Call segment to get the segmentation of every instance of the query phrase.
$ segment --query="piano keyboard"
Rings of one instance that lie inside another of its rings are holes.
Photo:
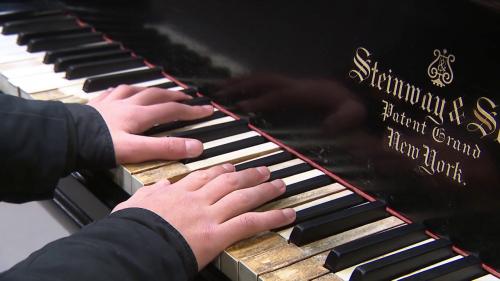
[[[254,236],[239,242],[227,249],[214,261],[214,265],[230,279],[242,281],[261,280],[351,280],[355,281],[386,280],[499,280],[482,269],[479,259],[472,256],[463,256],[454,251],[449,240],[429,236],[421,225],[408,223],[388,212],[383,201],[370,201],[350,190],[323,172],[272,142],[259,132],[251,129],[246,122],[216,109],[213,115],[200,120],[175,122],[158,126],[144,133],[154,137],[188,137],[203,141],[204,153],[197,158],[178,161],[151,161],[146,163],[123,165],[112,171],[112,177],[127,193],[132,194],[139,189],[165,178],[175,181],[193,171],[228,162],[235,164],[236,170],[267,165],[271,172],[270,180],[281,178],[287,185],[286,193],[256,210],[258,211],[292,207],[298,212],[294,224]],[[164,76],[160,68],[150,66],[117,43],[104,38],[102,34],[81,23],[74,17],[58,11],[40,12],[0,15],[0,87],[7,93],[31,99],[84,103],[108,88],[120,84],[129,84],[145,87],[157,86],[173,90],[184,90],[193,93]],[[211,103],[207,98],[196,97],[188,102],[194,104]]]

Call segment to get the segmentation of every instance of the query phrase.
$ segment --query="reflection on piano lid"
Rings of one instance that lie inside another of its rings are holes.
[[[84,103],[107,88],[122,83],[187,91],[194,96],[193,90],[162,73],[163,69],[184,82],[200,87],[202,92],[246,119],[242,120],[220,108],[210,117],[199,120],[161,124],[144,133],[156,137],[183,136],[196,138],[203,142],[206,151],[199,158],[181,161],[158,161],[122,166],[111,172],[119,196],[101,193],[89,183],[110,180],[85,171],[80,179],[110,207],[130,194],[163,178],[176,180],[193,171],[226,162],[234,162],[237,170],[264,165],[270,167],[272,179],[281,178],[287,183],[287,193],[257,210],[293,207],[298,214],[296,223],[239,242],[227,249],[212,264],[232,280],[494,280],[500,266],[499,209],[496,203],[500,194],[497,102],[498,50],[498,5],[493,2],[473,1],[435,3],[431,1],[386,1],[382,3],[314,1],[309,4],[268,2],[208,3],[149,0],[140,6],[112,1],[87,1],[67,0],[66,10],[54,9],[0,13],[0,86],[3,91],[27,98]],[[133,9],[138,18],[123,17]],[[208,103],[210,99],[195,99],[191,103]],[[302,156],[288,149],[285,145],[299,151]],[[44,23],[48,28],[40,29],[38,23]],[[386,208],[385,204],[405,215]],[[143,57],[157,66],[145,63]],[[283,143],[273,142],[275,136]]]

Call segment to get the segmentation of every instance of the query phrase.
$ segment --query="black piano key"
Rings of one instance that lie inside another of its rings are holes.
[[[297,224],[293,229],[290,236],[290,242],[299,246],[328,237],[353,228],[381,219],[389,216],[390,214],[385,211],[385,203],[381,201],[374,201],[322,216]]]
[[[211,101],[208,97],[197,97],[195,98],[183,101],[183,104],[195,106],[196,105],[208,105],[212,102]],[[182,93],[182,90],[181,91]]]
[[[220,111],[215,111],[212,115],[202,118],[194,120],[178,121],[158,125],[144,132],[143,135],[147,135],[148,136],[153,135],[172,130],[181,128],[187,126],[203,122],[209,121],[227,116],[226,114]]]
[[[137,83],[145,81],[163,78],[162,69],[163,68],[155,67],[148,69],[135,71],[124,73],[95,77],[88,78],[84,83],[83,90],[86,92],[93,92],[97,91],[104,90],[110,87],[115,87],[121,84],[130,84]]]
[[[191,96],[195,97],[198,92],[198,89],[194,87],[189,87],[187,88],[182,90],[180,90],[184,93]]]
[[[235,165],[235,169],[236,171],[240,171],[245,169],[258,167],[263,166],[269,166],[283,162],[293,159],[293,155],[286,151],[283,151],[269,156],[250,161],[240,164]]]
[[[298,174],[312,169],[312,168],[309,164],[305,163],[301,163],[296,165],[282,169],[271,172],[269,181],[276,180],[274,179],[279,179],[294,175],[294,174]]]
[[[28,42],[28,46],[27,48],[28,52],[48,51],[61,49],[76,45],[93,43],[100,42],[104,42],[102,33],[98,32],[87,32],[87,33],[53,36],[45,38],[33,39]]]
[[[88,26],[84,27],[75,27],[66,29],[47,31],[26,32],[22,32],[18,34],[17,43],[19,45],[26,45],[29,41],[33,39],[37,39],[54,36],[72,34],[87,33],[92,31],[92,28]]]
[[[102,74],[109,73],[121,70],[136,68],[145,66],[143,57],[131,57],[127,58],[123,58],[113,59],[95,62],[85,63],[73,65],[69,66],[66,71],[66,79],[74,79],[91,76]]]
[[[18,33],[23,32],[31,32],[38,31],[59,29],[79,26],[75,18],[71,16],[65,15],[56,15],[54,16],[50,16],[32,19],[19,20],[7,22],[3,24],[2,34],[6,35]]]
[[[204,150],[202,154],[196,158],[186,159],[181,162],[185,164],[202,160],[219,155],[246,148],[264,143],[268,140],[260,136],[256,136],[245,139],[241,140],[218,146],[208,149]]]
[[[435,263],[452,257],[456,254],[451,250],[452,243],[445,239],[439,239],[392,255],[364,264],[357,267],[353,272],[350,279],[352,281],[365,281],[386,280],[407,274]]]
[[[316,177],[301,181],[287,186],[285,192],[274,200],[278,200],[299,194],[305,192],[315,189],[319,187],[325,186],[334,182],[332,178],[326,175],[321,175]]]
[[[333,272],[336,272],[382,255],[411,245],[429,238],[430,237],[424,233],[424,227],[420,224],[410,224],[378,233],[359,239],[350,242],[339,246],[332,249],[327,258],[324,266]]]
[[[298,224],[317,217],[325,215],[344,209],[357,205],[363,202],[364,200],[362,197],[356,194],[351,194],[346,196],[326,202],[320,204],[315,206],[300,210],[296,212],[296,218],[294,222],[288,225],[278,228],[273,231],[281,230]]]
[[[483,276],[487,274],[482,268],[480,264],[480,260],[473,256],[468,256],[463,258],[456,260],[450,262],[424,271],[408,277],[401,279],[401,281],[466,281],[474,279]]]
[[[165,89],[168,89],[179,86],[174,82],[170,81],[171,82],[167,82],[157,85],[151,87],[153,87]]]
[[[85,54],[105,51],[118,50],[121,48],[120,44],[114,42],[112,43],[103,44],[84,46],[80,46],[51,51],[47,51],[44,57],[43,61],[45,64],[54,63],[57,59],[65,57],[70,56]]]
[[[313,206],[296,212],[296,219],[294,224],[298,224],[312,219],[320,216],[329,214],[344,209],[358,205],[365,201],[362,197],[354,193],[349,195]]]
[[[218,124],[212,126],[204,127],[192,130],[176,133],[172,134],[172,137],[192,138],[198,140],[202,142],[207,142],[222,138],[231,136],[250,131],[248,127],[248,123],[244,120],[235,120],[235,121]]]
[[[57,59],[54,64],[54,71],[59,72],[66,71],[71,65],[75,65],[83,63],[100,61],[103,60],[121,58],[127,58],[131,57],[131,51],[118,49],[117,50],[101,51],[81,54],[62,57]]]
[[[2,25],[7,22],[14,21],[16,21],[24,19],[33,19],[37,18],[50,17],[58,15],[64,15],[63,11],[59,10],[48,10],[44,11],[34,10],[18,10],[20,11],[16,11],[8,12],[0,14],[0,25]]]

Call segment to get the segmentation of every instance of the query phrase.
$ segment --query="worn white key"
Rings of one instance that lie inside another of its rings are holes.
[[[178,163],[163,167],[154,170],[154,178],[168,178],[185,175],[186,174],[198,170],[207,168],[224,163],[236,161],[240,159],[248,159],[255,155],[260,155],[275,151],[280,148],[276,144],[269,142],[223,154],[186,164]],[[144,176],[141,174],[132,176],[131,191],[132,193],[143,186],[145,184],[151,184],[140,179]]]

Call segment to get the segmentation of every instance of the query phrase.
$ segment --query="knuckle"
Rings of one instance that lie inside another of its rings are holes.
[[[255,216],[249,213],[246,214],[239,217],[240,226],[246,229],[255,229],[255,228],[257,224]]]
[[[235,192],[234,191],[235,201],[238,201],[240,203],[246,203],[251,202],[252,198],[248,193],[240,190]]]
[[[121,84],[117,86],[116,89],[117,90],[127,90],[131,88],[129,85],[123,84]]]
[[[194,173],[193,172],[193,177],[194,176],[196,180],[201,181],[208,181],[210,179],[209,175],[207,171],[198,171]]]
[[[173,151],[184,152],[185,150],[185,145],[181,144],[181,142],[179,139],[168,137],[164,137],[166,138],[162,138],[162,143],[165,150]]]
[[[228,173],[220,176],[223,183],[229,186],[233,187],[237,187],[239,183],[239,181],[237,177],[233,174]]]

